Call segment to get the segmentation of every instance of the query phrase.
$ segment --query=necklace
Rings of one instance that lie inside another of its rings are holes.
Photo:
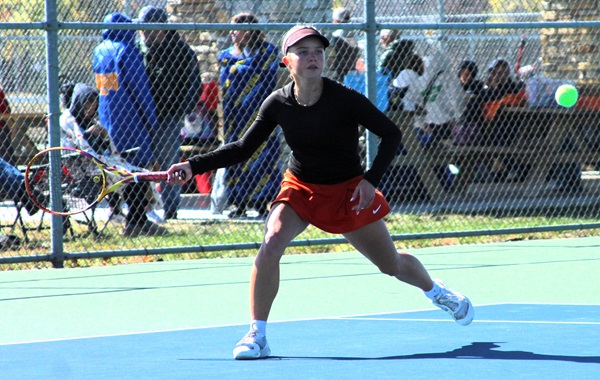
[[[317,93],[310,98],[308,102],[300,102],[298,94],[298,89],[296,86],[294,92],[294,97],[296,101],[300,106],[307,107],[314,105],[319,99],[322,93],[323,89],[323,82],[321,81],[319,89]]]

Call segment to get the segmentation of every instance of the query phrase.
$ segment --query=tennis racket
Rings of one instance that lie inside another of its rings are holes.
[[[54,147],[39,152],[28,163],[25,174],[25,183],[27,192],[33,203],[41,209],[51,214],[67,216],[83,212],[91,208],[99,202],[107,195],[130,183],[145,182],[158,182],[167,180],[168,176],[167,172],[139,172],[133,173],[123,168],[109,165],[103,162],[91,154],[78,149],[65,147]],[[51,186],[60,187],[63,203],[63,210],[52,210],[50,202]],[[60,178],[54,178],[50,181],[50,156],[55,160],[60,160]],[[185,172],[181,170],[178,174],[181,179],[185,179]]]

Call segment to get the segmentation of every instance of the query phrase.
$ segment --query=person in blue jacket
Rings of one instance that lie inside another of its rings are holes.
[[[103,41],[94,49],[93,66],[97,87],[100,93],[99,102],[99,118],[101,123],[108,131],[118,151],[123,152],[135,148],[140,148],[135,154],[128,155],[128,159],[132,164],[142,167],[150,168],[154,161],[154,157],[151,136],[157,125],[157,115],[149,81],[143,62],[142,56],[136,44],[136,30],[105,29],[102,33]],[[132,19],[121,13],[116,12],[106,15],[103,21],[107,23],[132,23]]]
[[[239,140],[253,122],[260,105],[275,88],[277,81],[278,57],[279,49],[267,41],[260,30],[233,30],[231,34],[233,45],[219,53],[218,60],[220,67],[220,83],[222,90],[224,125],[224,143],[230,143]],[[224,170],[225,191],[229,205],[235,206],[229,217],[244,217],[248,208],[252,207],[262,216],[266,216],[269,203],[276,197],[282,177],[282,160],[281,133],[278,128],[269,138],[263,147],[247,162]],[[252,13],[240,13],[232,17],[233,24],[249,24],[258,23],[258,20]],[[218,170],[212,195],[213,199],[218,191],[220,174]]]

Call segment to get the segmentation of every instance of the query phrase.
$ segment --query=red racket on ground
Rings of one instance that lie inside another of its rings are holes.
[[[28,164],[25,175],[25,183],[28,194],[34,203],[41,209],[51,214],[67,216],[83,212],[91,208],[99,202],[107,195],[130,183],[139,182],[157,182],[167,180],[168,176],[167,172],[138,172],[134,173],[122,168],[108,165],[92,155],[79,149],[63,147],[56,147],[43,150],[34,156]],[[50,203],[51,181],[49,180],[50,170],[49,164],[51,155],[54,160],[60,160],[60,178],[55,178],[51,186],[59,186],[63,201],[63,210],[53,210]],[[181,179],[185,178],[185,172],[181,171],[179,175]]]

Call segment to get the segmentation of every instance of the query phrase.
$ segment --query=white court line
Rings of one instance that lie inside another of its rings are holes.
[[[600,322],[571,322],[549,321],[521,320],[484,320],[474,319],[473,324],[478,323],[494,323],[498,324],[503,323],[526,324],[538,324],[561,325],[600,325]],[[432,322],[455,323],[455,321],[448,319],[428,319],[406,318],[384,318],[352,317],[348,318],[344,317],[336,317],[330,319],[349,320],[378,321],[400,321],[423,322]]]
[[[190,331],[217,328],[221,328],[243,326],[247,326],[248,322],[243,323],[223,324],[204,326],[188,327],[172,329],[148,330],[144,331],[95,335],[37,340],[0,343],[0,347],[5,346],[28,344],[60,342],[65,341],[102,338],[140,335],[162,333]],[[375,318],[375,316],[393,314],[403,314],[427,311],[441,311],[437,308],[428,308],[424,309],[419,309],[360,314],[340,316],[318,317],[295,319],[273,321],[269,321],[270,324],[325,320],[334,320],[338,319],[343,320],[386,320],[385,318]],[[513,305],[543,305],[566,306],[596,306],[600,307],[598,304],[563,304],[541,303],[519,303],[510,302],[506,303],[495,303],[474,305],[475,309],[488,306]],[[388,320],[399,321],[440,322],[446,322],[455,323],[455,321],[448,319],[439,319],[389,318]],[[598,325],[600,322],[559,322],[537,321],[530,321],[530,323],[547,324],[567,324]],[[527,321],[512,321],[476,320],[472,323],[527,323]]]
[[[578,303],[553,303],[533,302],[508,302],[504,303],[491,304],[483,305],[477,305],[478,307],[481,306],[485,306],[506,305],[538,305],[561,306],[591,306],[600,307],[600,304]]]

